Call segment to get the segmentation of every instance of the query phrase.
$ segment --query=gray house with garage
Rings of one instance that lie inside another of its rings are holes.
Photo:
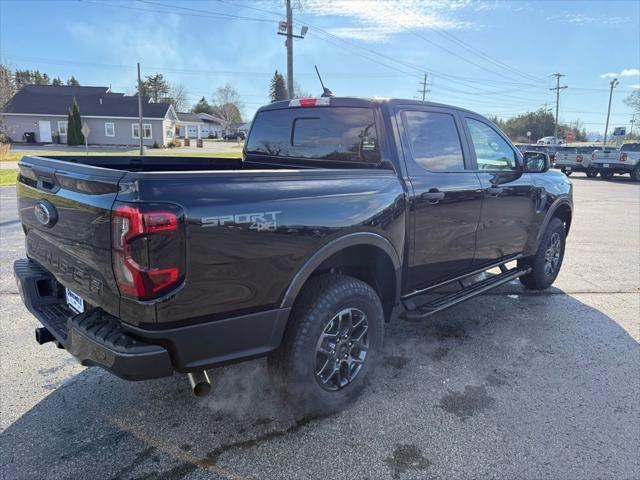
[[[0,109],[0,115],[13,142],[25,142],[32,131],[35,135],[35,141],[39,143],[51,143],[58,138],[60,143],[67,143],[67,116],[75,97],[78,104],[83,124],[89,127],[88,143],[95,145],[139,145],[140,132],[138,106],[138,96],[111,92],[110,87],[33,85],[27,85],[16,93],[9,102]],[[143,97],[142,107],[143,119],[142,131],[144,144],[150,146],[156,143],[161,146],[174,139],[177,117],[172,105],[167,103],[154,103],[147,97]]]
[[[192,139],[197,138],[218,138],[222,136],[228,128],[228,122],[209,114],[205,113],[176,112],[178,120],[177,125],[177,132],[180,138],[184,138],[187,136]]]

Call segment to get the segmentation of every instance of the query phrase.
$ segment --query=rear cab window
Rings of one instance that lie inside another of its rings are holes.
[[[627,152],[640,152],[640,143],[628,143],[622,145],[620,151]]]
[[[380,161],[379,142],[374,109],[365,107],[304,107],[296,108],[265,110],[258,113],[255,119],[245,147],[245,154],[249,156],[272,157],[308,160],[321,160],[369,166],[376,166]]]

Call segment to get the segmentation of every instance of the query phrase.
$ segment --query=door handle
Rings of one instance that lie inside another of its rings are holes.
[[[436,204],[445,198],[445,192],[438,191],[437,189],[432,189],[431,191],[425,192],[421,194],[421,199],[426,200],[431,204]]]
[[[504,190],[503,188],[498,186],[492,185],[493,186],[487,188],[485,191],[492,196],[499,196]]]

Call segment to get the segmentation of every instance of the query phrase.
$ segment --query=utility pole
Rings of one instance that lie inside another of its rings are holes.
[[[138,61],[137,65],[138,87],[138,99],[139,121],[139,139],[140,155],[143,157],[144,153],[143,136],[144,138],[143,129],[143,120],[142,97],[142,85],[140,69],[140,64]]]
[[[558,122],[559,104],[559,100],[560,90],[568,88],[566,85],[560,87],[560,78],[566,75],[560,73],[556,73],[551,75],[555,77],[557,81],[556,83],[556,87],[548,89],[552,91],[556,91],[556,111],[555,116],[554,137],[558,137]]]
[[[633,129],[635,121],[635,118],[636,114],[634,113],[631,120],[630,121],[630,129],[629,134],[630,136],[633,135]]]
[[[291,0],[286,0],[287,18],[287,37],[286,41],[287,53],[287,86],[289,99],[292,99],[294,95],[293,88],[294,90],[293,69],[293,18],[291,4]]]
[[[606,145],[607,139],[608,128],[610,116],[612,97],[613,90],[619,83],[618,79],[614,78],[610,83],[610,92],[608,106],[607,116],[604,136],[603,145]]]
[[[291,4],[291,0],[286,0],[286,15],[287,21],[279,23],[279,30],[276,34],[286,36],[285,45],[287,49],[287,87],[289,99],[292,99],[294,95],[293,60],[293,38],[303,39],[308,31],[308,27],[304,25],[301,29],[300,34],[293,34],[293,17]]]
[[[430,89],[427,88],[428,85],[431,85],[427,83],[427,74],[425,71],[423,81],[418,83],[423,87],[417,92],[422,94],[422,101],[424,102],[426,99],[426,94],[430,92]]]

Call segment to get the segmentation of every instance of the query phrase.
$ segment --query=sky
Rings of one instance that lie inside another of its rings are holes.
[[[338,96],[422,97],[420,82],[427,73],[427,100],[464,107],[486,115],[511,116],[545,107],[555,111],[554,73],[562,73],[560,101],[560,121],[581,120],[588,132],[604,132],[611,78],[621,80],[613,93],[610,127],[630,126],[632,111],[622,100],[640,85],[640,1],[580,1],[364,0],[293,0],[294,32],[307,25],[306,38],[294,41],[294,78],[303,91],[317,96],[321,91],[313,65],[319,67],[326,85]],[[242,96],[244,117],[250,119],[259,106],[268,102],[269,83],[275,69],[286,73],[285,37],[277,35],[278,22],[285,19],[285,0],[129,0],[0,0],[0,61],[15,69],[36,69],[66,79],[73,75],[84,85],[110,85],[115,92],[134,93],[136,78],[136,62],[140,62],[143,76],[159,71],[171,82],[184,85],[193,104],[203,95],[210,100],[216,88],[230,82]],[[640,117],[634,127],[640,130]]]

